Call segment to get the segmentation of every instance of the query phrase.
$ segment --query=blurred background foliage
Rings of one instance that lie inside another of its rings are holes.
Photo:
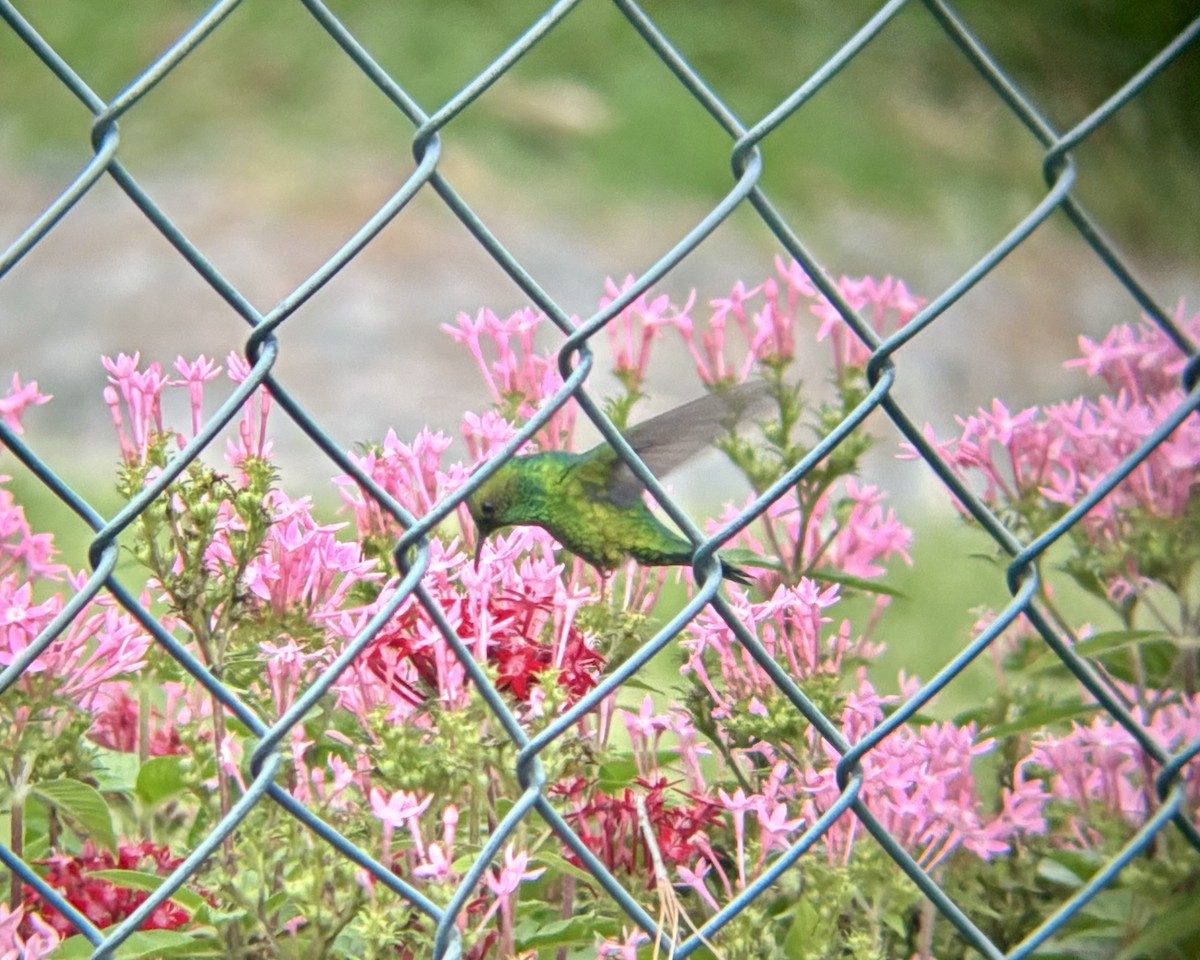
[[[766,187],[787,210],[816,212],[843,204],[949,215],[969,193],[974,217],[993,215],[1004,224],[1042,190],[1039,152],[920,4],[913,4],[833,83],[765,142]],[[483,164],[516,191],[530,192],[530,169],[540,171],[533,191],[580,204],[637,205],[663,196],[708,201],[729,189],[728,140],[658,62],[615,7],[594,1],[581,7],[446,131],[446,163]],[[305,152],[308,162],[335,165],[349,148],[391,168],[407,160],[411,129],[295,4],[246,2],[174,77],[123,121],[122,156],[204,163],[214,149],[245,156]],[[1184,27],[1197,10],[1190,0],[1146,0],[1132,5],[1090,0],[962,0],[954,6],[1000,63],[1064,133],[1111,94]],[[1200,141],[1200,56],[1189,50],[1135,101],[1079,148],[1080,193],[1105,225],[1128,244],[1177,247],[1181,238],[1195,239],[1200,205],[1193,164]],[[796,88],[879,7],[875,0],[756,0],[650,0],[645,8],[721,98],[750,126]],[[546,8],[545,0],[400,2],[334,0],[329,5],[385,68],[431,113],[473,78]],[[203,0],[127,0],[119,5],[40,0],[26,11],[36,27],[102,97],[112,97],[209,7]],[[0,37],[0,144],[8,157],[39,164],[81,152],[87,114],[33,56],[3,30]]]

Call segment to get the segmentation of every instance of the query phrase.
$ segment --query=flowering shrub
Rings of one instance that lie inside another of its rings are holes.
[[[706,607],[678,640],[678,672],[651,667],[636,695],[610,694],[540,752],[550,802],[591,852],[668,930],[706,922],[842,800],[837,747],[801,716],[721,615]],[[255,737],[102,593],[0,695],[0,768],[8,785],[13,848],[96,927],[119,923],[240,798]],[[1033,728],[1047,687],[1026,665],[1040,641],[1017,630],[1006,639],[1008,683],[972,720],[903,724],[862,759],[860,802],[1003,949],[1017,942],[1063,901],[1064,870],[1081,882],[1157,808],[1152,769],[1132,736],[1101,714]],[[281,489],[270,459],[270,395],[259,390],[243,408],[220,471],[198,459],[131,525],[122,545],[145,575],[142,604],[245,704],[268,722],[291,708],[401,589],[390,552],[402,529],[351,477],[335,478],[349,522],[327,523]],[[445,905],[518,795],[512,740],[425,609],[410,595],[285,741],[284,789],[434,903]],[[736,617],[851,745],[873,732],[899,698],[879,694],[870,670],[887,637],[888,565],[908,559],[913,534],[857,472],[870,440],[856,433],[781,496],[730,548],[762,562],[752,586],[725,585]],[[431,539],[423,587],[529,735],[548,728],[650,637],[678,594],[667,571],[626,565],[606,581],[534,526],[491,537],[473,565],[474,529],[464,508]],[[795,263],[778,262],[774,276],[700,308],[662,295],[637,297],[607,327],[621,393],[608,406],[619,426],[632,421],[656,342],[677,335],[705,385],[765,379],[774,410],[759,432],[728,433],[718,444],[759,492],[807,456],[813,438],[840,421],[864,398],[866,351]],[[185,938],[187,955],[242,957],[415,957],[431,955],[434,925],[266,799],[145,928]],[[1072,575],[1108,598],[1127,633],[1094,655],[1166,751],[1200,737],[1200,708],[1186,644],[1200,520],[1194,483],[1200,439],[1190,421],[1073,533]],[[988,501],[1028,534],[1056,518],[1180,402],[1177,361],[1150,329],[1084,345],[1085,362],[1116,394],[1013,416],[1000,405],[962,422],[963,436],[942,446],[954,469],[979,476]],[[816,839],[814,849],[711,939],[721,958],[965,957],[965,947],[849,812]],[[534,816],[522,823],[456,914],[465,957],[650,956],[649,940],[582,870],[582,859]],[[104,359],[124,497],[136,497],[200,431],[208,386],[224,372],[237,384],[250,373],[243,359],[176,361],[173,375],[136,355]],[[461,432],[475,464],[492,455],[562,382],[553,357],[534,347],[542,316],[526,309],[503,319],[485,310],[445,328],[475,358],[497,410],[465,416]],[[82,584],[0,486],[0,667],[25,655]],[[467,482],[473,464],[449,461],[450,437],[424,429],[408,442],[391,433],[355,457],[363,472],[414,515],[423,516]],[[0,911],[0,956],[49,957],[77,931],[30,887],[17,883]],[[840,294],[882,334],[903,327],[922,306],[897,280],[842,279]],[[833,348],[829,398],[812,402],[789,375],[806,326]],[[1160,869],[1130,869],[1158,899],[1194,888],[1199,872],[1175,838],[1162,844]],[[534,436],[530,449],[574,451],[577,407],[572,399]],[[0,414],[16,430],[26,407],[49,399],[15,378]],[[190,429],[181,432],[163,421],[166,391],[186,394]],[[1137,633],[1140,612],[1161,615],[1163,590],[1179,602],[1179,620]],[[865,623],[844,614],[846,594],[869,598]],[[1165,644],[1171,655],[1159,671],[1141,653]],[[1095,957],[1066,934],[1059,954]],[[628,288],[609,281],[602,306]]]

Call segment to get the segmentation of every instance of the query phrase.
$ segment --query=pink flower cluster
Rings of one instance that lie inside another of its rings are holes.
[[[26,577],[31,580],[40,579],[55,581],[61,580],[66,571],[64,566],[53,561],[55,552],[52,535],[33,533],[23,509],[15,500],[12,494],[4,485],[10,481],[10,477],[0,475],[0,577],[7,579],[11,577],[16,578],[7,589],[15,590]]]
[[[149,639],[133,620],[108,599],[98,599],[81,612],[51,644],[29,663],[17,683],[17,688],[29,701],[50,704],[62,696],[84,710],[90,710],[96,698],[113,679],[143,667]],[[71,591],[81,590],[86,577],[70,574],[65,566],[55,563],[53,537],[33,532],[20,505],[3,485],[9,478],[0,476],[0,667],[8,666],[25,651],[62,611],[71,596],[56,585],[65,579]],[[14,389],[4,404],[4,414],[13,430],[20,431],[19,415],[26,406],[50,399],[37,392],[36,383],[22,389],[14,376]],[[24,723],[32,716],[23,712]]]
[[[1098,341],[1080,337],[1081,356],[1065,363],[1103,381],[1108,392],[1014,413],[1000,401],[959,420],[961,434],[937,447],[952,467],[978,490],[989,505],[1027,522],[1035,535],[1098,487],[1187,401],[1181,379],[1188,359],[1158,326],[1147,320],[1136,326],[1120,325]],[[1188,598],[1195,565],[1196,477],[1200,467],[1200,418],[1189,416],[1079,522],[1076,549],[1084,555],[1084,567],[1099,574],[1113,604],[1131,627],[1135,600],[1144,599],[1164,637],[1188,638],[1193,634],[1194,604]],[[1087,723],[1075,722],[1069,734],[1042,734],[1017,771],[1044,779],[1051,798],[1066,802],[1068,829],[1081,846],[1097,846],[1101,835],[1090,823],[1097,815],[1139,826],[1158,805],[1152,778],[1156,768],[1134,738],[1105,712]],[[1134,689],[1111,679],[1148,733],[1168,752],[1182,749],[1200,735],[1200,702],[1190,690]],[[997,656],[1026,642],[1032,628],[1021,620],[1001,636]],[[1188,316],[1181,303],[1175,323],[1192,340],[1200,339],[1200,314]],[[1176,593],[1177,615],[1147,590],[1153,581]],[[1185,770],[1185,789],[1193,806],[1200,797],[1200,776]],[[976,627],[981,630],[992,619],[988,614]]]
[[[929,871],[960,847],[985,860],[1009,852],[1013,839],[1046,832],[1044,809],[1047,795],[1039,779],[1019,776],[1013,786],[1003,789],[999,809],[985,810],[971,766],[974,758],[992,751],[994,742],[978,743],[973,723],[961,728],[950,723],[932,723],[917,727],[903,726],[866,753],[862,765],[864,780],[860,797],[874,816]],[[801,792],[806,795],[798,810],[811,822],[832,807],[840,797],[834,767],[840,757],[830,745],[822,743],[820,749],[826,754],[828,766],[815,765],[800,774]],[[842,718],[843,731],[854,741],[883,721],[885,699],[879,696],[860,671],[858,691],[848,695]],[[847,861],[861,828],[855,819],[842,817],[825,836],[825,849],[831,862]]]
[[[1099,811],[1138,827],[1159,807],[1153,776],[1157,769],[1127,730],[1102,713],[1086,724],[1075,721],[1069,734],[1040,736],[1024,764],[1048,777],[1051,797],[1064,802],[1071,812],[1067,824],[1080,848],[1087,849],[1099,844],[1099,834],[1091,824]],[[1138,711],[1138,718],[1152,738],[1169,754],[1182,749],[1200,738],[1200,695],[1182,693],[1176,701],[1161,705],[1155,710]],[[1184,790],[1195,819],[1200,824],[1200,774],[1194,769],[1184,771]]]
[[[1008,850],[1008,839],[1020,833],[1044,831],[1041,808],[1045,798],[1039,783],[1030,779],[1006,795],[1002,809],[990,816],[982,815],[970,762],[992,746],[976,744],[974,728],[931,723],[919,728],[902,727],[865,755],[863,798],[873,813],[928,868],[960,846],[986,859]],[[794,590],[780,586],[770,600],[758,603],[734,599],[740,620],[753,628],[767,652],[801,683],[822,676],[833,679],[850,675],[854,664],[869,661],[880,649],[862,640],[852,640],[848,621],[829,631],[826,611],[837,602],[837,586],[821,589],[805,578]],[[719,720],[746,713],[769,721],[776,713],[791,714],[795,709],[779,695],[775,683],[740,645],[725,621],[706,611],[694,622],[685,643],[685,672],[694,675],[712,700],[712,718]],[[769,789],[756,802],[760,809],[778,810],[780,804],[807,823],[814,822],[837,802],[841,794],[834,772],[841,755],[810,728],[807,732],[807,760],[801,765],[763,740],[744,749],[773,767]],[[856,670],[856,688],[847,694],[840,722],[847,741],[856,743],[884,719],[884,703],[861,669]],[[859,829],[853,817],[842,817],[825,837],[825,850],[832,862],[847,862]]]
[[[154,361],[142,369],[139,353],[102,358],[102,362],[109,375],[109,383],[103,393],[117,432],[123,459],[129,464],[145,464],[152,444],[167,437],[162,410],[165,390],[181,387],[187,391],[192,436],[196,436],[204,422],[203,405],[204,384],[216,378],[222,371],[222,366],[202,355],[192,362],[180,356],[173,365],[180,379],[173,379],[164,373],[160,364]],[[269,457],[271,449],[266,429],[271,403],[270,394],[258,389],[243,407],[237,429],[238,439],[229,441],[228,454],[231,463],[238,467],[247,456],[261,459]],[[240,384],[250,375],[250,366],[244,358],[232,352],[226,359],[229,379]],[[182,448],[187,440],[180,434],[171,433],[170,437]]]
[[[798,321],[807,316],[821,320],[815,339],[829,341],[833,349],[835,377],[840,381],[848,370],[864,366],[872,351],[850,329],[832,303],[822,295],[798,263],[776,257],[776,275],[749,289],[740,280],[726,297],[711,300],[712,311],[699,327],[691,315],[694,295],[666,321],[680,332],[702,381],[709,384],[731,380],[746,381],[756,363],[771,364],[785,363],[794,357]],[[912,295],[901,281],[888,277],[882,279],[841,277],[837,283],[839,296],[878,334],[885,336],[910,323],[924,303]],[[730,326],[738,332],[743,348],[741,360],[731,357]],[[657,324],[663,323],[661,309],[655,317]]]
[[[339,540],[335,535],[345,524],[319,525],[312,516],[310,499],[291,500],[279,490],[272,490],[264,503],[272,518],[263,548],[247,566],[244,576],[245,588],[279,616],[300,611],[314,624],[338,617],[345,607],[348,595],[356,585],[381,579],[375,561],[364,559],[358,543]],[[228,539],[229,524],[237,522],[231,510],[226,510],[205,556],[213,571],[227,570],[234,565]]]
[[[885,495],[876,487],[863,484],[853,477],[847,477],[843,488],[824,490],[805,514],[795,487],[769,506],[762,521],[764,536],[760,537],[751,526],[734,541],[759,555],[779,557],[785,576],[767,571],[758,583],[764,592],[805,571],[823,569],[862,579],[877,579],[885,573],[887,562],[897,557],[911,564],[912,531],[898,519],[893,509],[885,506]],[[752,503],[751,496],[741,506],[727,505],[720,519],[709,527],[714,531],[733,520],[740,511]]]
[[[110,680],[136,672],[143,666],[150,640],[133,619],[109,600],[97,600],[73,620],[66,630],[27,666],[16,685],[30,700],[51,703],[58,697],[65,697],[83,710],[90,711]],[[42,632],[61,611],[68,601],[57,592],[38,604],[32,600],[33,582],[27,581],[19,584],[15,575],[0,580],[0,666],[8,666]],[[76,590],[84,583],[82,577],[71,581]]]
[[[635,389],[643,380],[647,371],[652,345],[659,337],[663,328],[684,321],[695,300],[694,291],[682,308],[673,307],[666,293],[650,298],[644,293],[635,298],[614,317],[605,327],[612,353],[614,374],[628,380],[627,386]],[[598,304],[603,311],[634,285],[635,279],[628,275],[619,287],[610,277],[605,280],[605,293]]]
[[[25,410],[29,407],[45,404],[53,398],[40,392],[37,381],[33,381],[23,385],[18,374],[14,372],[8,392],[0,400],[0,418],[11,430],[19,435],[23,432],[21,420]]]
[[[473,320],[467,313],[458,313],[456,325],[443,324],[442,328],[457,342],[465,346],[475,360],[496,404],[523,420],[533,415],[544,400],[554,394],[563,384],[554,353],[537,351],[534,334],[548,321],[545,315],[530,309],[522,309],[503,319],[490,310],[482,308]],[[551,418],[536,437],[542,450],[568,449],[577,413],[577,405],[571,399]]]
[[[57,948],[61,939],[54,927],[37,913],[32,911],[27,914],[24,907],[19,905],[11,911],[7,902],[0,902],[0,959],[5,960],[40,960],[51,955]]]
[[[465,473],[460,467],[452,473],[445,473],[441,460],[453,441],[444,434],[422,429],[410,444],[401,441],[393,430],[389,430],[380,446],[354,458],[356,463],[376,484],[415,516],[421,516],[430,511],[445,493],[460,483]],[[373,536],[397,537],[401,531],[398,524],[385,513],[374,498],[369,496],[348,476],[340,476],[333,481],[338,485],[343,500],[352,512],[360,539]]]
[[[1187,359],[1158,327],[1147,321],[1138,327],[1118,326],[1099,342],[1080,337],[1081,357],[1065,364],[1101,377],[1112,392],[1093,399],[1081,397],[1041,408],[1032,407],[1013,413],[997,399],[990,408],[959,420],[961,435],[938,446],[949,463],[965,478],[980,481],[982,497],[993,507],[1025,508],[1040,501],[1068,510],[1106,479],[1186,399],[1179,378]],[[1126,550],[1141,519],[1180,520],[1195,503],[1195,477],[1200,467],[1200,417],[1188,418],[1125,479],[1083,518],[1081,528],[1097,547]],[[1137,589],[1138,571],[1132,565],[1122,577],[1114,575],[1108,585],[1114,596]],[[1177,318],[1179,326],[1194,338],[1200,338],[1200,313],[1187,318],[1181,305]],[[932,429],[927,427],[926,436],[933,441]]]

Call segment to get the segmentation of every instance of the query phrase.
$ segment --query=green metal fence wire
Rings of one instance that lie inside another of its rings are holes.
[[[548,799],[541,751],[637,672],[710,604],[792,704],[842,757],[836,771],[842,797],[754,882],[691,936],[674,945],[661,933],[661,947],[679,957],[691,955],[790,868],[842,817],[856,817],[970,946],[989,959],[1030,957],[1165,830],[1178,830],[1200,852],[1200,837],[1184,804],[1183,773],[1200,753],[1200,740],[1168,754],[1114,696],[1036,603],[1039,558],[1200,406],[1197,349],[1175,325],[1072,194],[1077,176],[1071,152],[1117,114],[1200,34],[1198,18],[1103,104],[1066,133],[1058,132],[992,58],[953,6],[941,0],[887,2],[836,54],[767,115],[748,126],[719,98],[650,17],[633,0],[613,0],[646,44],[729,138],[733,185],[719,204],[626,291],[594,315],[576,325],[469,207],[439,166],[442,130],[538,44],[553,42],[554,31],[580,0],[555,2],[494,62],[433,113],[427,113],[320,0],[303,0],[294,15],[313,17],[412,126],[413,174],[344,246],[271,311],[261,314],[150,197],[119,159],[119,121],[216,31],[240,0],[217,2],[128,87],[106,103],[35,30],[11,0],[0,0],[0,19],[92,114],[91,158],[61,194],[0,256],[0,281],[107,174],[251,330],[244,347],[252,372],[159,477],[114,516],[106,518],[61,479],[20,437],[0,422],[0,441],[95,532],[88,555],[94,571],[52,624],[0,674],[0,695],[96,595],[106,590],[200,683],[259,739],[249,765],[253,777],[239,801],[156,891],[118,928],[101,933],[7,847],[0,846],[0,861],[71,921],[94,944],[94,957],[108,957],[192,876],[257,803],[276,802],[320,838],[430,918],[436,926],[436,958],[461,955],[455,925],[474,889],[520,822],[537,812],[634,923],[653,935],[656,923],[592,853]],[[1019,945],[1004,954],[948,896],[861,802],[861,761],[898,727],[911,719],[1020,616],[1028,619],[1074,676],[1154,760],[1160,806],[1121,851]],[[1007,578],[1013,599],[998,618],[871,734],[852,745],[763,648],[720,594],[715,548],[763,513],[770,504],[826,458],[877,408],[884,412],[940,479],[1011,558]],[[463,489],[421,517],[412,516],[358,468],[274,375],[283,324],[356,256],[421,190],[432,189],[523,292],[566,336],[558,360],[565,383],[548,404]],[[1191,358],[1182,377],[1187,398],[1124,463],[1033,542],[1023,543],[958,479],[893,397],[898,354],[1057,211],[1062,211],[1138,306]],[[1007,236],[896,334],[883,341],[856,315],[761,186],[763,141],[878,37],[905,6],[923,7],[1044,153],[1045,195]],[[200,664],[114,576],[119,538],[236,416],[244,402],[262,386],[321,451],[405,527],[393,553],[404,576],[398,590],[324,675],[277,721],[268,725]],[[706,540],[635,457],[586,391],[593,360],[590,343],[622,310],[672,270],[739,207],[750,206],[863,342],[870,345],[869,394],[806,458],[719,533]],[[650,641],[535,738],[525,733],[422,582],[430,532],[573,396],[672,519],[698,545],[693,562],[701,587],[687,606]],[[523,790],[445,906],[439,906],[321,820],[276,783],[282,742],[411,594],[455,653],[517,750],[516,769]]]

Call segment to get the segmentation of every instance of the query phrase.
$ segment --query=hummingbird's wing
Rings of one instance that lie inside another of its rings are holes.
[[[711,393],[635,425],[624,433],[626,440],[655,476],[663,476],[701,452],[726,430],[745,417],[764,412],[770,399],[766,382],[753,381],[716,393]],[[603,443],[582,455],[579,467],[616,506],[627,507],[637,502],[645,489],[633,472],[607,443]]]

